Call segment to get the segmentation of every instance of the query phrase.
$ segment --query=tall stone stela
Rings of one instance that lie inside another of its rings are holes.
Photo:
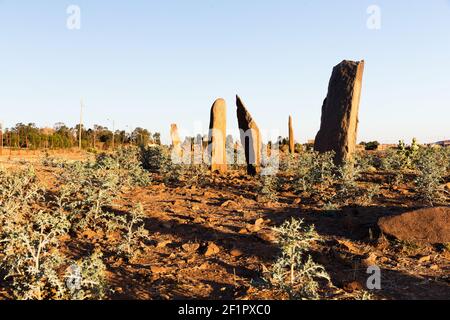
[[[224,99],[218,98],[213,104],[211,108],[210,119],[209,134],[208,141],[209,139],[208,151],[211,161],[211,171],[223,173],[227,171],[226,148],[226,103]]]
[[[183,154],[182,150],[181,141],[179,136],[178,129],[176,124],[171,124],[170,135],[171,135],[172,145],[172,151],[173,155],[174,155],[180,159],[182,159]]]
[[[236,96],[237,114],[238,121],[238,125],[240,130],[241,143],[244,149],[247,166],[247,173],[250,175],[255,175],[260,171],[261,157],[262,143],[260,131],[256,123],[253,119],[243,103],[239,96]]]
[[[320,129],[316,136],[314,149],[319,152],[335,151],[335,163],[339,165],[345,161],[351,159],[356,148],[356,144],[358,124],[358,117],[361,94],[362,81],[364,69],[364,60],[358,62],[345,60],[334,67],[328,87],[328,94],[323,103]]]
[[[289,152],[290,154],[294,154],[295,152],[295,148],[294,133],[293,129],[292,116],[289,116],[288,127],[289,125]]]

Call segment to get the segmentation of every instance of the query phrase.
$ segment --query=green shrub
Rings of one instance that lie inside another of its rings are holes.
[[[0,198],[1,206],[0,217],[1,221],[0,234],[0,250],[2,258],[0,266],[5,275],[5,281],[9,281],[12,295],[17,299],[71,299],[72,296],[61,272],[71,261],[60,249],[61,245],[61,237],[67,236],[71,225],[68,215],[65,211],[65,205],[69,202],[66,191],[48,202],[49,192],[42,187],[36,177],[31,166],[29,169],[10,172],[0,171]],[[91,291],[98,290],[96,284],[85,277],[84,283],[89,280],[89,284],[85,289]],[[96,272],[102,271],[96,266]]]
[[[106,170],[112,170],[118,174],[121,184],[132,187],[133,186],[147,186],[151,181],[147,171],[144,169],[140,159],[139,149],[135,147],[121,147],[112,154],[99,154],[96,159],[95,168]]]
[[[321,193],[328,187],[334,183],[335,175],[334,173],[335,167],[333,159],[335,157],[333,152],[324,153],[312,152],[304,152],[299,155],[297,162],[298,166],[294,178],[294,187],[298,192],[305,191],[311,193],[316,192]]]
[[[196,185],[201,187],[206,185],[209,180],[207,179],[210,175],[209,169],[206,164],[194,164],[190,165],[179,165],[178,170],[176,172],[177,176],[172,179],[175,180],[183,180],[186,186],[191,186]]]
[[[83,258],[78,261],[72,263],[66,270],[65,277],[66,281],[65,281],[67,289],[64,296],[72,300],[97,300],[105,298],[108,289],[108,285],[106,279],[106,267],[102,259],[103,255],[100,250],[95,250],[90,256]]]
[[[122,223],[123,239],[122,243],[118,247],[119,252],[125,253],[128,258],[132,259],[135,255],[138,248],[142,240],[148,238],[148,232],[144,226],[144,221],[145,215],[144,210],[142,204],[138,203],[140,204],[135,205],[131,211],[129,217],[123,218]]]
[[[140,156],[141,162],[144,169],[148,170],[152,173],[157,174],[161,177],[164,183],[168,184],[178,182],[182,176],[183,164],[176,163],[172,162],[170,150],[164,146],[158,145],[156,146],[141,147]]]
[[[261,196],[262,194],[262,199],[265,201],[277,201],[278,199],[277,194],[277,190],[279,186],[278,176],[274,175],[262,175],[260,179],[260,185],[261,183],[260,192]]]
[[[370,151],[377,150],[380,144],[378,141],[370,141],[372,142],[368,142],[364,144],[365,149],[366,151]]]
[[[164,174],[169,170],[171,165],[171,160],[170,151],[167,147],[158,145],[156,146],[141,147],[140,150],[140,158],[143,168],[150,171],[151,173]]]
[[[413,169],[413,163],[417,158],[420,148],[420,147],[417,143],[416,139],[413,139],[411,145],[407,147],[403,140],[399,141],[398,145],[396,149],[389,149],[386,153],[382,163],[383,168],[390,171],[402,171],[406,169]]]
[[[360,177],[360,169],[356,165],[354,161],[344,161],[337,169],[337,179],[339,184],[338,191],[340,196],[344,198],[354,197],[358,191],[357,179]]]
[[[277,234],[277,240],[281,249],[281,255],[271,268],[271,272],[267,279],[272,286],[277,289],[288,294],[290,299],[318,299],[320,286],[318,280],[322,279],[330,282],[330,277],[325,271],[324,267],[314,262],[311,257],[306,255],[313,243],[321,240],[313,226],[305,227],[303,221],[292,218],[290,221],[286,221],[279,227],[273,229]]]
[[[419,198],[432,205],[448,200],[445,196],[442,184],[447,173],[445,164],[447,160],[445,154],[438,149],[428,148],[421,151],[416,161],[417,175],[415,182]]]

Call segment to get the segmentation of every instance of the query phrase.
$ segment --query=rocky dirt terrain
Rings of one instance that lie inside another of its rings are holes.
[[[140,243],[132,257],[117,254],[114,248],[122,236],[119,232],[89,226],[63,235],[58,249],[74,259],[87,255],[97,248],[102,250],[108,289],[104,298],[111,299],[287,299],[286,292],[272,288],[265,280],[280,251],[273,228],[294,217],[309,225],[314,225],[322,241],[313,242],[309,251],[315,261],[323,266],[331,278],[331,282],[321,286],[320,299],[448,299],[450,295],[450,248],[448,244],[435,244],[401,241],[382,233],[377,223],[380,218],[405,212],[425,206],[416,200],[414,184],[405,183],[392,187],[386,174],[373,168],[360,176],[356,183],[363,189],[375,182],[379,187],[379,192],[368,205],[349,204],[332,206],[325,200],[336,192],[334,188],[327,188],[319,194],[297,193],[287,179],[277,187],[276,200],[267,200],[260,195],[261,183],[257,178],[246,175],[244,170],[236,170],[223,174],[206,174],[196,183],[181,178],[178,182],[164,184],[157,175],[148,186],[126,188],[115,193],[113,204],[106,210],[118,215],[127,215],[135,203],[141,203],[144,211],[143,225],[148,234]],[[57,177],[63,169],[35,162],[34,164],[37,180],[51,190],[60,190]],[[381,270],[381,289],[368,291],[366,287],[367,267],[377,265]],[[11,281],[1,281],[0,297],[4,299],[14,298]],[[13,162],[13,168],[27,167],[27,162]]]

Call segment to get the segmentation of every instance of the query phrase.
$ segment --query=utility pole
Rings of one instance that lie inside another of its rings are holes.
[[[11,158],[12,151],[11,142],[11,131],[9,131],[9,158]]]
[[[115,143],[115,122],[116,121],[112,120],[112,148],[114,151]],[[111,121],[108,117],[107,121]]]
[[[113,120],[112,122],[113,126],[112,133],[113,131],[112,142],[112,148],[114,151],[115,143],[115,121]]]
[[[3,151],[3,123],[0,123],[0,144],[1,142],[0,149],[0,155],[2,155]]]
[[[98,126],[94,125],[93,130],[93,148],[95,151],[96,147],[96,135],[97,127]]]
[[[79,147],[80,151],[82,147],[81,141],[82,129],[82,117],[83,105],[83,101],[81,98],[80,109],[80,114],[79,131]]]

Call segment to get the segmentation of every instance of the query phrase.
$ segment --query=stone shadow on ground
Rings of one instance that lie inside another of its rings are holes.
[[[283,210],[270,209],[261,214],[266,219],[270,219],[274,225],[279,225],[284,221],[292,217],[304,219],[307,224],[314,224],[319,234],[365,242],[371,242],[369,229],[376,231],[378,219],[383,216],[399,214],[412,209],[399,207],[356,207],[344,209],[340,211],[320,211],[293,209]],[[238,249],[243,253],[242,257],[257,257],[265,264],[270,265],[276,258],[279,252],[276,244],[262,240],[254,234],[240,234],[233,232],[224,232],[204,225],[191,223],[184,224],[174,220],[163,220],[153,217],[146,217],[145,222],[145,228],[151,233],[170,235],[178,239],[182,243],[194,242],[203,243],[211,241],[222,248],[224,254],[233,247]],[[381,269],[382,289],[375,293],[387,299],[447,299],[450,295],[450,287],[447,283],[429,278],[407,274],[402,271]],[[311,252],[314,259],[323,265],[330,274],[333,282],[338,287],[343,288],[347,282],[356,281],[365,284],[367,279],[366,268],[354,266],[353,262],[362,258],[357,255],[348,254],[340,260],[334,253],[336,244],[331,240],[329,250],[318,252]],[[164,296],[160,290],[171,293],[172,299],[185,300],[196,298],[189,294],[184,287],[180,287],[170,279],[160,279],[150,285],[154,289],[140,287],[138,291],[145,290],[157,299]],[[239,287],[209,279],[198,279],[194,282],[201,282],[213,287],[207,298],[212,299],[233,299]],[[237,276],[249,280],[259,277],[258,271],[248,269],[237,263],[236,267],[221,259],[219,255],[205,259],[224,268],[230,276],[235,272]],[[379,235],[379,231],[373,234],[375,240]]]
[[[341,237],[357,241],[369,241],[378,238],[380,231],[377,222],[382,217],[401,214],[407,211],[413,210],[416,208],[388,207],[375,206],[371,207],[345,207],[340,210],[305,210],[294,208],[290,208],[283,210],[272,209],[266,210],[263,214],[264,219],[270,219],[276,226],[291,218],[304,219],[306,224],[313,224],[318,232],[322,235]]]

